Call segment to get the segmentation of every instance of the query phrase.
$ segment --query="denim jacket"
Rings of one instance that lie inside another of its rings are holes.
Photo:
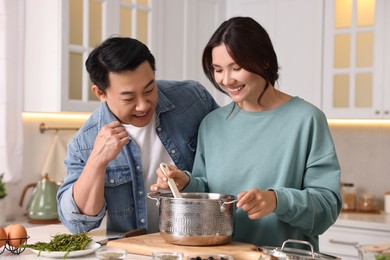
[[[140,152],[139,148],[132,139],[122,150],[115,159],[107,165],[105,180],[105,206],[97,216],[90,216],[81,214],[73,198],[73,185],[82,172],[92,150],[96,136],[102,127],[116,119],[106,104],[102,103],[99,108],[95,111],[68,144],[67,156],[64,162],[67,169],[66,177],[57,194],[58,210],[61,221],[72,234],[91,230],[100,226],[102,220],[107,212],[107,230],[119,232],[123,232],[138,228],[147,228],[146,203],[146,198]],[[201,121],[208,113],[218,107],[215,101],[203,86],[194,81],[157,81],[158,91],[158,103],[156,107],[156,132],[177,167],[183,170],[192,170],[196,148],[198,128]]]

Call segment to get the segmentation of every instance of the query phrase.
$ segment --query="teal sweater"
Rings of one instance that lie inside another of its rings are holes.
[[[241,209],[237,209],[235,219],[235,231],[232,240],[250,243],[260,246],[281,246],[286,239],[296,239],[309,241],[318,252],[318,236],[328,229],[336,220],[339,214],[341,206],[340,185],[340,168],[334,146],[325,115],[316,107],[298,97],[294,97],[282,106],[272,110],[261,112],[248,112],[241,109],[233,103],[212,112],[205,117],[199,129],[198,146],[190,182],[184,191],[197,191],[219,193],[235,195],[253,188],[265,190],[270,189],[275,190],[277,197],[277,206],[274,212],[269,215],[256,220],[249,219],[246,212]]]

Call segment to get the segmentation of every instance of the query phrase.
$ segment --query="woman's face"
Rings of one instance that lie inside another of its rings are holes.
[[[142,127],[147,125],[152,120],[158,100],[158,95],[157,86],[154,73],[149,63],[145,61],[133,71],[127,71],[119,73],[109,73],[109,79],[110,85],[106,90],[106,94],[102,93],[95,85],[92,89],[102,102],[107,102],[108,107],[122,124],[130,124],[137,127]]]
[[[259,107],[258,99],[265,86],[266,82],[261,76],[250,72],[242,68],[237,64],[235,62],[229,54],[225,45],[223,44],[213,48],[212,53],[212,62],[214,69],[214,76],[215,80],[229,95],[235,103],[237,103],[240,108],[250,111],[257,111]]]

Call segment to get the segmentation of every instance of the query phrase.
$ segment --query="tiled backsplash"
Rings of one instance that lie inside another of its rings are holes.
[[[372,193],[375,197],[378,203],[378,208],[383,209],[384,192],[390,191],[390,126],[332,126],[331,131],[340,163],[342,172],[341,177],[341,181],[346,182],[351,182],[355,184],[357,195],[365,192]]]

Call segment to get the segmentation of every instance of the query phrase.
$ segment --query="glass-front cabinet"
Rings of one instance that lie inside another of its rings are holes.
[[[25,57],[25,106],[23,110],[33,112],[91,112],[98,106],[99,101],[91,91],[91,83],[84,64],[91,50],[108,37],[117,35],[136,38],[152,48],[152,37],[153,21],[152,16],[153,0],[41,0],[39,1],[26,1],[25,11],[26,15]]]
[[[336,0],[332,1],[325,1],[324,52],[323,60],[324,64],[323,79],[323,108],[329,118],[390,118],[390,104],[389,77],[385,75],[389,68],[389,50],[384,48],[389,42],[389,3],[385,0]],[[387,32],[385,29],[387,24]]]

